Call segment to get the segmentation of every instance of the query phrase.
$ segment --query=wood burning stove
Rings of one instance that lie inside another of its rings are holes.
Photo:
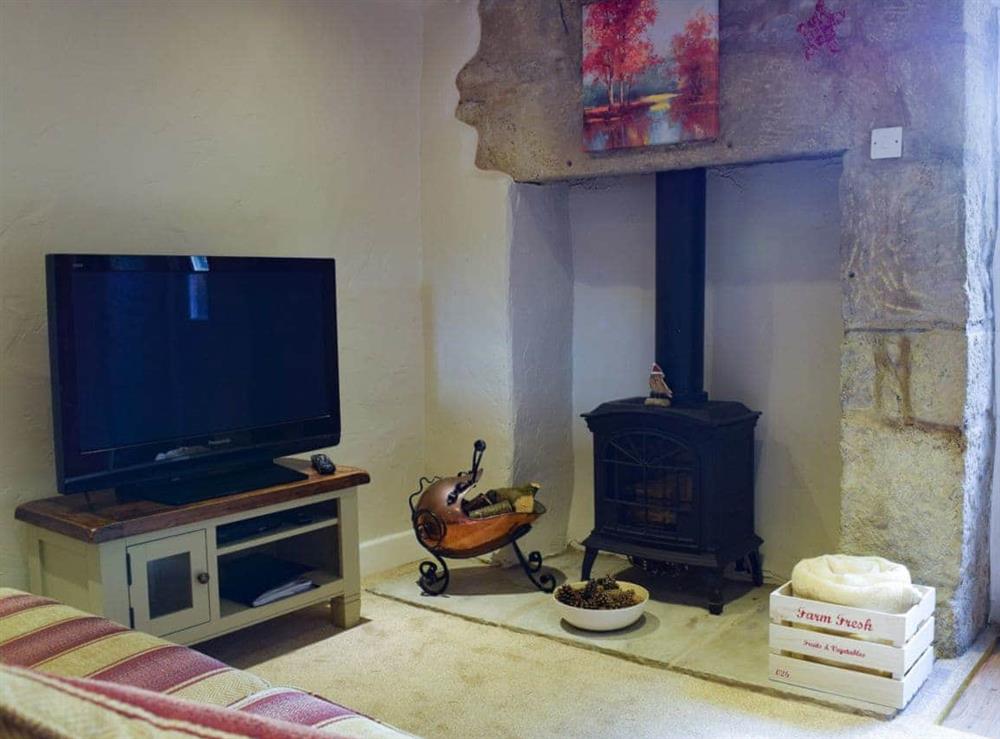
[[[594,436],[595,528],[585,542],[586,552],[581,578],[588,579],[598,550],[627,554],[634,561],[704,568],[708,579],[709,609],[714,615],[723,612],[723,571],[731,562],[749,570],[756,585],[763,584],[759,548],[762,541],[754,531],[754,428],[760,414],[735,401],[709,401],[703,389],[705,238],[705,170],[693,170],[657,174],[656,361],[664,369],[675,396],[671,407],[645,404],[644,397],[610,401],[583,416]]]
[[[712,613],[722,613],[722,570],[730,563],[746,564],[757,585],[762,583],[758,548],[763,541],[753,532],[754,427],[759,415],[737,402],[709,402],[686,408],[646,406],[642,397],[604,403],[585,417],[594,437],[595,475],[595,528],[585,542],[586,550],[582,579],[588,579],[598,550],[618,552],[646,562],[665,562],[706,568],[709,576],[709,608]]]

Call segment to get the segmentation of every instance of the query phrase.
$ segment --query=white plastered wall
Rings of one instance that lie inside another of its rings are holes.
[[[423,5],[385,0],[363,2],[214,0],[210,2],[11,0],[0,4],[0,467],[0,585],[25,586],[26,573],[13,520],[14,508],[22,501],[54,494],[43,263],[46,251],[332,256],[337,258],[343,424],[343,444],[330,452],[336,461],[370,468],[373,482],[360,493],[362,538],[370,541],[408,528],[404,493],[424,468],[425,419],[421,233],[420,112]],[[382,564],[400,555],[387,550],[375,558]]]
[[[451,474],[469,467],[474,439],[486,440],[483,486],[537,481],[543,485],[542,500],[549,509],[524,544],[550,554],[565,547],[567,518],[573,491],[573,468],[570,442],[572,306],[573,291],[568,222],[568,187],[514,185],[506,175],[474,169],[476,131],[453,117],[459,94],[453,80],[478,47],[479,22],[475,2],[429,2],[425,9],[421,129],[421,190],[424,267],[424,311],[426,386],[426,469],[429,474]],[[510,561],[510,551],[503,551],[500,559]]]
[[[572,440],[573,313],[574,283],[569,218],[569,187],[563,184],[547,185],[516,184],[510,194],[512,218],[510,300],[514,414],[514,466],[512,480],[520,483],[534,481],[543,485],[540,497],[547,510],[524,543],[547,554],[564,549],[574,486],[574,466]]]
[[[488,445],[485,467],[491,479],[508,480],[513,466],[513,374],[510,350],[509,278],[511,225],[508,196],[511,180],[506,175],[475,169],[476,132],[453,117],[459,96],[453,80],[478,46],[479,23],[474,2],[429,2],[424,10],[424,54],[421,87],[421,230],[424,247],[423,307],[425,334],[426,398],[426,471],[433,474],[452,474],[470,466],[473,440],[484,437]]]

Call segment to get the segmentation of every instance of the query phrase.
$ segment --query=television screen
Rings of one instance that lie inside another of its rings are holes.
[[[50,255],[48,263],[57,460],[62,491],[84,490],[174,474],[185,465],[195,468],[265,458],[336,444],[339,437],[334,261],[319,259]]]

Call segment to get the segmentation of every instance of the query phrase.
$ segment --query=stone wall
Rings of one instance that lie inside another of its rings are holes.
[[[423,247],[423,316],[425,351],[426,460],[423,474],[445,475],[470,467],[473,441],[482,436],[489,443],[484,465],[490,480],[509,481],[513,466],[512,371],[508,341],[497,341],[494,337],[509,337],[510,213],[508,201],[511,178],[498,173],[477,171],[468,165],[475,148],[475,133],[453,118],[457,94],[451,80],[476,45],[476,19],[470,7],[441,2],[424,5],[424,54],[421,81],[421,231]]]
[[[581,22],[580,0],[480,0],[482,35],[477,53],[457,77],[461,99],[457,116],[479,130],[480,140],[476,162],[481,168],[503,170],[519,181],[536,181],[826,155],[854,148],[867,152],[869,130],[876,125],[906,125],[908,155],[916,157],[960,150],[963,84],[955,72],[962,67],[964,47],[963,11],[965,0],[829,0],[828,8],[847,11],[846,19],[838,28],[840,54],[821,53],[806,61],[796,26],[811,14],[815,0],[720,0],[721,132],[717,141],[595,154],[582,153],[580,96]],[[986,7],[989,0],[973,0]]]
[[[547,181],[715,165],[837,155],[844,159],[840,190],[844,338],[842,357],[842,549],[852,552],[881,554],[908,564],[918,581],[939,587],[939,652],[961,652],[985,623],[988,600],[988,505],[993,453],[993,311],[989,272],[996,233],[996,14],[988,0],[829,0],[830,9],[847,11],[837,33],[841,50],[805,59],[796,26],[812,12],[814,0],[720,0],[721,133],[714,142],[593,154],[581,153],[580,0],[480,0],[482,35],[477,53],[458,75],[460,101],[456,116],[478,129],[477,165],[503,171],[520,181]],[[904,126],[903,158],[872,161],[867,152],[872,127]]]

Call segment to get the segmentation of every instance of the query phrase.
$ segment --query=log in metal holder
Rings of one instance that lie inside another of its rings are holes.
[[[418,490],[409,496],[412,524],[417,540],[437,561],[425,560],[419,564],[419,586],[426,595],[436,596],[444,593],[450,584],[450,571],[444,558],[463,559],[484,555],[511,544],[525,574],[534,586],[543,592],[554,592],[556,582],[552,575],[541,572],[543,559],[539,551],[531,551],[526,556],[517,541],[531,531],[532,523],[546,511],[538,502],[532,513],[511,512],[478,519],[469,517],[461,507],[462,494],[476,485],[481,477],[480,463],[487,445],[479,439],[474,446],[472,469],[452,477],[421,478]]]

